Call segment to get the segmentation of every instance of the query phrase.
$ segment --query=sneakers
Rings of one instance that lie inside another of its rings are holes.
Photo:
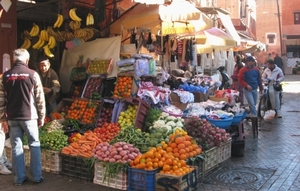
[[[4,163],[4,164],[7,168],[11,170],[12,169],[12,165],[7,159]]]
[[[9,175],[13,173],[8,169],[7,168],[5,165],[6,164],[1,164],[0,167],[0,174],[5,175]]]
[[[282,115],[279,113],[277,113],[277,118],[282,118]]]

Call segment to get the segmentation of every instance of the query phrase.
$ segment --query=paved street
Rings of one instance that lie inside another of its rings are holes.
[[[282,107],[283,118],[279,119],[273,117],[274,113],[270,112],[265,120],[260,123],[258,139],[253,137],[249,122],[244,122],[245,128],[246,142],[245,146],[244,157],[232,157],[221,164],[217,169],[228,168],[239,168],[252,173],[246,173],[235,181],[236,185],[226,186],[221,182],[232,177],[221,176],[217,176],[216,180],[214,184],[209,184],[204,181],[199,184],[198,191],[234,191],[251,190],[274,191],[300,191],[300,148],[299,150],[300,142],[300,106],[299,102],[300,92],[300,75],[288,75],[285,80],[283,100],[284,103]],[[44,173],[45,180],[43,183],[36,185],[29,181],[25,185],[17,187],[13,185],[13,175],[0,175],[0,190],[11,191],[21,190],[36,191],[46,190],[49,191],[55,190],[70,191],[84,190],[95,191],[109,191],[114,189],[99,186],[92,183],[59,175]],[[259,187],[254,184],[257,179],[263,180],[263,184],[257,189],[252,189],[247,187],[253,180],[252,187]],[[267,178],[262,175],[271,175]]]

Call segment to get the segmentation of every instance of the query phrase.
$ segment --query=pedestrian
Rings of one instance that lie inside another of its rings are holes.
[[[284,75],[281,69],[277,66],[276,65],[273,60],[269,60],[267,63],[268,66],[264,71],[262,75],[263,80],[273,81],[274,83],[274,84],[278,85],[278,89],[276,88],[274,88],[275,98],[275,109],[276,115],[274,115],[278,118],[282,118],[281,107],[280,98],[280,94],[282,90],[282,88],[280,84],[284,79]]]
[[[240,70],[244,65],[244,64],[241,59],[242,59],[241,56],[242,55],[236,54],[234,58],[235,58],[236,65],[235,63],[233,74],[231,76],[232,81],[232,85],[231,89],[239,91],[239,100],[241,104],[241,106],[244,105],[244,98],[243,89],[239,83],[238,80],[238,74]]]
[[[6,118],[2,123],[2,128],[7,129],[9,125],[9,133],[12,150],[12,170],[14,174],[14,183],[19,186],[26,182],[28,179],[26,172],[22,140],[24,132],[28,139],[28,143],[30,150],[30,173],[34,183],[41,183],[44,179],[42,175],[41,162],[41,154],[39,136],[38,126],[42,126],[44,124],[45,112],[45,101],[42,83],[37,72],[28,68],[28,64],[30,56],[26,49],[17,49],[13,51],[13,58],[14,64],[12,68],[4,73],[2,77],[2,85],[3,89],[0,89],[0,92],[4,92],[4,97],[5,103],[0,103],[0,105],[4,105],[5,110],[0,111],[6,114],[2,117]]]
[[[274,64],[276,64],[282,71],[285,76],[285,73],[283,69],[283,61],[281,57],[280,58],[278,54],[277,53],[274,59]]]
[[[243,87],[244,94],[250,107],[250,117],[254,117],[258,115],[257,114],[256,105],[258,96],[257,94],[257,90],[259,87],[259,92],[261,93],[263,89],[261,78],[261,75],[258,67],[255,66],[255,59],[251,56],[247,57],[247,58],[245,67],[241,68],[238,75],[238,80],[239,84]]]
[[[39,63],[38,66],[37,72],[39,75],[42,82],[43,88],[45,94],[46,106],[46,115],[49,115],[57,105],[57,101],[56,100],[58,97],[60,92],[60,88],[61,88],[57,73],[52,69],[50,68],[51,64],[48,58],[44,57],[42,58],[41,58]]]

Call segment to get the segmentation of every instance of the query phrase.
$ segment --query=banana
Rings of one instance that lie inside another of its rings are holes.
[[[36,43],[32,46],[32,48],[37,49],[39,49],[44,45],[45,41],[40,37]]]
[[[48,45],[49,49],[53,49],[55,47],[56,43],[56,41],[54,37],[52,36],[49,37]]]
[[[40,34],[40,38],[45,41],[48,41],[49,40],[49,36],[47,31],[45,30],[41,30]]]
[[[69,10],[69,15],[71,19],[75,21],[79,21],[79,23],[82,19],[81,18],[77,16],[76,12],[76,8],[73,8]]]
[[[58,28],[62,25],[63,21],[63,15],[59,14],[57,14],[57,19],[53,26],[53,28]]]
[[[94,25],[94,19],[93,15],[89,13],[90,19],[90,25]]]
[[[50,50],[48,45],[46,45],[43,47],[45,55],[52,58],[53,56],[54,58],[54,56]]]
[[[31,43],[30,39],[26,38],[25,38],[23,43],[20,48],[26,49],[30,48],[31,44]]]
[[[38,35],[40,30],[38,24],[37,26],[34,22],[33,25],[33,27],[31,29],[29,33],[31,37],[37,36]]]

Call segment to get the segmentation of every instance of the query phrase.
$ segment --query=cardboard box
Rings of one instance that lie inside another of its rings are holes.
[[[216,98],[218,97],[213,96],[209,96],[209,100],[217,102],[221,102],[222,101],[228,102],[228,98],[226,97]]]
[[[208,97],[208,93],[205,94],[200,92],[193,92],[194,98],[194,102],[202,102],[207,101]]]
[[[173,91],[170,95],[170,98],[171,104],[175,106],[183,111],[187,108],[188,103],[183,103],[180,101],[180,97],[175,93]]]

